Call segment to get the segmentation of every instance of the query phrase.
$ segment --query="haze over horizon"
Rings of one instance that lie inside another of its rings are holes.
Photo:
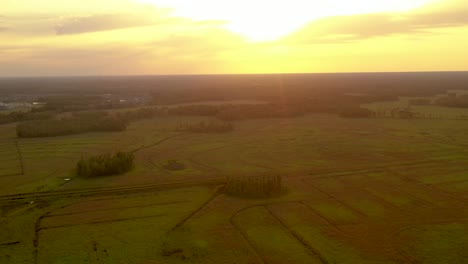
[[[354,0],[345,2],[335,0],[325,2],[300,0],[278,1],[251,0],[229,1],[200,0],[196,2],[177,0],[101,0],[64,1],[53,0],[4,0],[0,14],[0,77],[19,76],[154,75],[276,73],[341,72],[468,71],[468,57],[464,49],[468,44],[468,6],[464,0],[412,0],[382,1]]]

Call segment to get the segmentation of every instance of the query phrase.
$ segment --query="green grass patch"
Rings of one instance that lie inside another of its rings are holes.
[[[258,251],[267,261],[267,263],[320,263],[320,260],[315,256],[292,235],[263,207],[257,207],[245,211],[236,216],[235,221],[239,227],[253,244]]]
[[[435,264],[444,263],[459,264],[466,263],[468,256],[467,252],[468,238],[468,227],[466,223],[451,223],[449,224],[433,225],[415,226],[405,231],[403,235],[407,240],[402,241],[403,252],[407,255],[421,263]]]
[[[317,211],[319,214],[328,219],[336,223],[345,223],[352,222],[356,221],[358,217],[351,210],[337,203],[327,202],[323,202],[319,203],[309,203],[310,207]]]

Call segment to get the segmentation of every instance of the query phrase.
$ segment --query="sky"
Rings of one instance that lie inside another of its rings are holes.
[[[139,75],[274,73],[351,72],[435,71],[468,71],[468,0],[324,0],[238,0],[234,1],[216,0],[1,0],[0,9],[0,77],[21,76]]]

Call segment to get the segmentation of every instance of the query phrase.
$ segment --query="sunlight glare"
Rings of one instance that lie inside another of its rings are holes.
[[[336,0],[325,1],[311,0],[290,0],[286,1],[254,0],[221,1],[219,0],[200,0],[196,1],[178,0],[135,0],[137,1],[151,4],[157,7],[173,8],[175,15],[190,18],[196,20],[222,20],[227,22],[226,27],[233,32],[243,35],[252,41],[269,41],[277,39],[303,26],[307,23],[320,18],[331,16],[360,14],[376,12],[382,12],[405,11],[419,7],[435,0],[384,0],[380,1],[370,0],[352,0],[348,1]]]

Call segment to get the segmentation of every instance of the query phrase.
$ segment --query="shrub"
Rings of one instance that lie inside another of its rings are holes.
[[[162,167],[167,170],[174,171],[183,170],[187,167],[185,165],[176,160],[168,160],[167,164],[166,164]]]
[[[130,171],[133,167],[133,163],[134,157],[133,153],[125,152],[119,152],[114,155],[107,154],[96,156],[86,159],[82,158],[77,164],[76,171],[78,176],[87,177],[93,177],[113,175],[120,174]]]
[[[278,175],[275,176],[271,175],[264,175],[262,176],[233,177],[229,177],[225,189],[226,193],[233,196],[249,198],[266,198],[280,195],[283,191],[282,184],[282,177]]]

